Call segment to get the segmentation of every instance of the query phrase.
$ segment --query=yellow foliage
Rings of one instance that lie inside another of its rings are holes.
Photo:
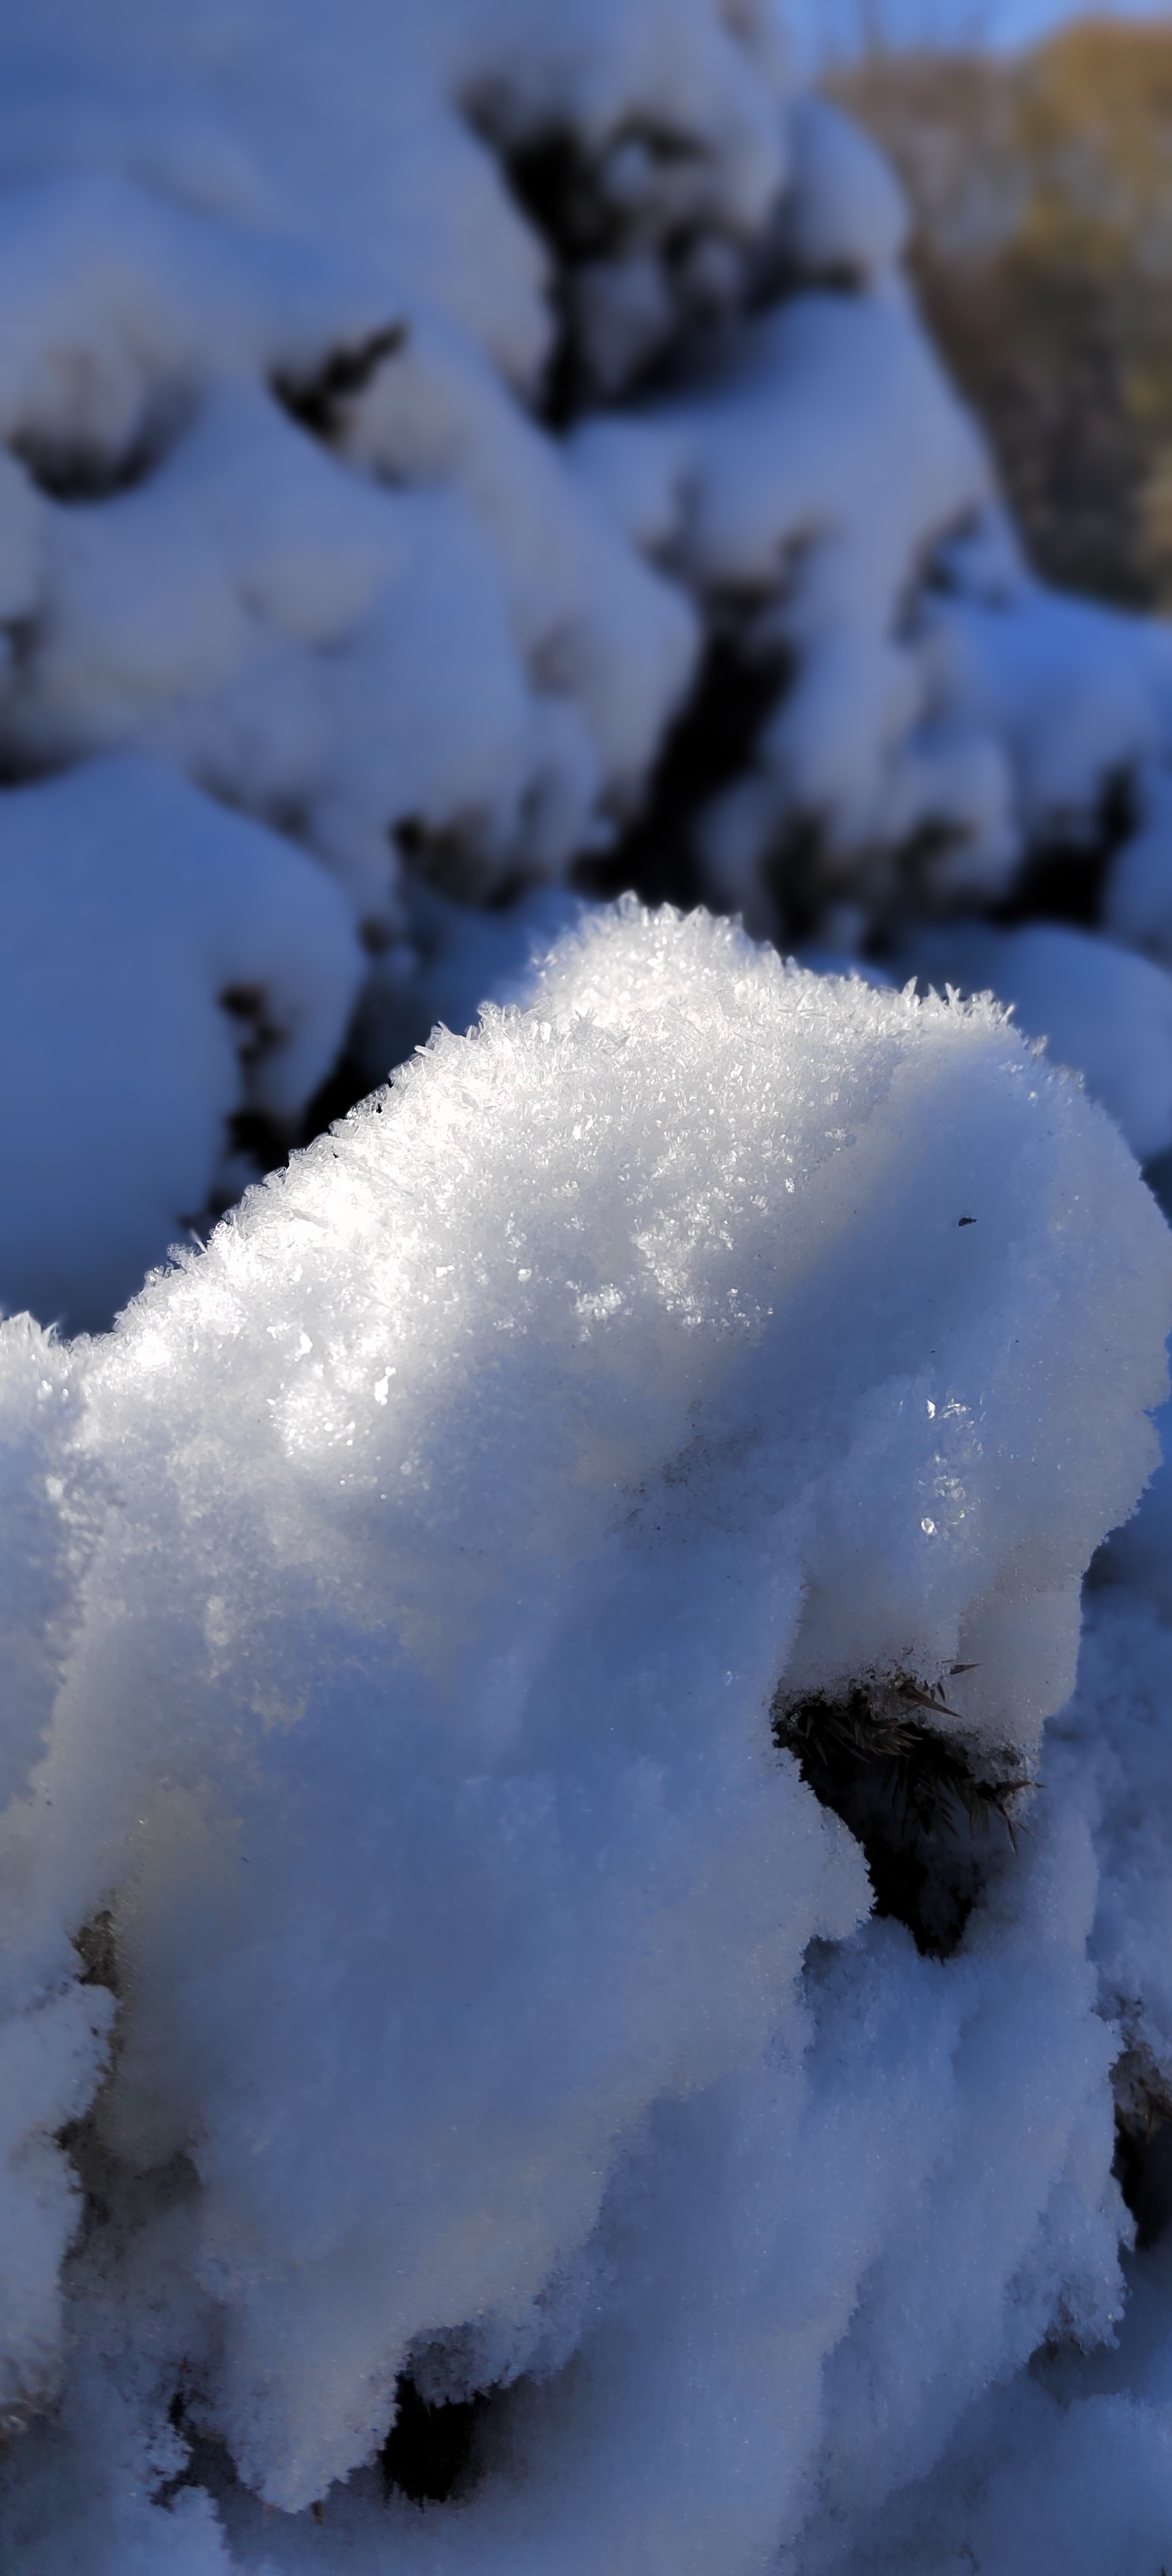
[[[985,420],[1012,499],[1041,568],[1060,581],[1134,602],[1172,602],[1172,21],[1135,24],[1091,18],[1072,25],[1015,63],[961,53],[887,54],[855,65],[839,86],[885,145],[902,172],[919,220],[919,281],[934,325],[961,384]]]
[[[1069,27],[1029,57],[1011,82],[1016,151],[1030,184],[1023,240],[1041,257],[1077,259],[1089,275],[1167,277],[1172,267],[1172,23],[1130,24],[1090,18]]]

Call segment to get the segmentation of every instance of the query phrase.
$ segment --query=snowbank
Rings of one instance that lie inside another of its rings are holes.
[[[0,1342],[19,1435],[12,1483],[52,1494],[71,1539],[35,1541],[48,1572],[24,1602],[31,1679],[4,1812],[6,2046],[54,2016],[50,2094],[16,2095],[14,2173],[55,2174],[57,2244],[70,2214],[44,2132],[77,2112],[76,2017],[121,1994],[108,2078],[73,2152],[106,2213],[67,2267],[68,2371],[60,2410],[13,2454],[0,2529],[31,2569],[231,2566],[752,2569],[931,2467],[968,2403],[1053,2333],[1091,2342],[1120,2307],[1109,2068],[1118,2051],[1087,1951],[1096,1875],[1078,1798],[1040,1805],[1016,1855],[1002,1821],[1027,1803],[1042,1723],[1072,1686],[1082,1567],[1150,1470],[1172,1286],[1167,1233],[1112,1125],[987,1003],[964,1006],[788,968],[727,924],[628,907],[590,916],[550,954],[531,1001],[431,1047],[143,1293],[111,1337],[45,1364],[26,1325]],[[423,2517],[364,2468],[388,2435],[405,2372],[426,2404],[485,2390],[480,2484]],[[814,1794],[844,1724],[910,1728],[918,1779],[978,1817],[973,1841],[916,1840],[902,1880],[900,1802]],[[14,2382],[54,2343],[45,2284],[5,2329]]]

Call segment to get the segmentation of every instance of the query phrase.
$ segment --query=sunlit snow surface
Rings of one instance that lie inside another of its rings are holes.
[[[878,1676],[956,1677],[951,1730],[980,1757],[1036,1772],[1041,1726],[1073,1683],[1082,1567],[1150,1472],[1172,1290],[1169,1237],[1111,1123],[986,1004],[941,1003],[789,968],[726,924],[626,908],[593,916],[551,953],[531,1001],[432,1047],[142,1295],[110,1337],[63,1352],[18,1322],[4,1327],[6,1618],[15,1653],[3,1816],[3,2372],[13,2421],[50,2404],[11,2450],[0,2509],[4,2565],[53,2576],[135,2569],[758,2570],[784,2545],[795,2568],[835,2567],[1047,2338],[1093,2344],[1120,2311],[1127,2218],[1111,2175],[1114,1959],[1118,1824],[1096,1850],[1098,1733],[1052,1765],[1018,1841],[987,1839],[980,1895],[953,1956],[921,1956],[902,1921],[871,1919],[862,1851],[771,1742],[770,1704]],[[374,2470],[404,2367],[432,2400],[492,2387],[478,2482],[450,2505],[386,2501]],[[106,2083],[74,2145],[93,2200],[58,2303],[53,2279],[75,2213],[54,2131],[83,2110],[109,2018],[110,1908],[121,1998]],[[1127,1978],[1142,1981],[1163,1919],[1139,1915]]]

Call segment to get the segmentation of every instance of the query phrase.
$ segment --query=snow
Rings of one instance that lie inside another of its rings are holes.
[[[754,764],[702,820],[700,846],[712,892],[758,918],[761,869],[787,825],[806,815],[828,838],[831,884],[850,876],[852,854],[866,844],[890,792],[892,758],[926,706],[921,654],[895,632],[910,559],[968,510],[992,499],[989,475],[978,439],[948,390],[901,295],[871,299],[809,292],[748,327],[716,378],[703,381],[694,398],[672,398],[643,419],[587,423],[575,440],[580,469],[622,509],[630,483],[629,525],[649,513],[645,487],[653,457],[665,499],[649,520],[681,556],[698,590],[754,600],[753,649],[784,649],[796,657],[796,676],[756,746]],[[915,472],[894,471],[910,437],[915,445]]]
[[[0,691],[0,761],[18,778],[122,748],[161,756],[208,793],[293,837],[338,879],[378,963],[363,1028],[379,1029],[378,983],[411,975],[417,880],[475,903],[565,876],[630,820],[728,603],[746,660],[780,668],[775,699],[734,778],[702,797],[690,828],[705,889],[763,931],[813,933],[844,899],[881,918],[907,879],[945,908],[1001,894],[1039,831],[1091,828],[1110,780],[1167,752],[1172,698],[1163,632],[1044,594],[1021,566],[981,441],[929,351],[899,271],[906,221],[891,174],[835,108],[789,92],[781,32],[769,0],[661,0],[550,12],[527,0],[379,12],[350,0],[324,40],[307,9],[155,10],[127,0],[104,12],[100,44],[73,0],[0,33],[0,284],[7,320],[0,383],[6,685]],[[556,390],[558,313],[575,390],[568,436],[538,415],[543,380]],[[810,846],[794,907],[777,896],[794,834]],[[674,389],[656,395],[643,379],[666,364]]]
[[[550,952],[526,1004],[491,1008],[470,1038],[445,1035],[144,1291],[109,1337],[50,1358],[50,1449],[28,1392],[38,1346],[23,1323],[2,1344],[33,1490],[50,1456],[73,1555],[27,1612],[40,1655],[6,1815],[5,2045],[102,1993],[70,1982],[71,1939],[113,1907],[119,2042],[88,2133],[109,2218],[64,2276],[70,2363],[61,2407],[13,2455],[6,2540],[34,2567],[120,2569],[157,2545],[204,2567],[310,2564],[320,2497],[343,2563],[455,2568],[754,2567],[781,2540],[818,2557],[826,2530],[932,2465],[972,2397],[1023,2363],[1057,2320],[1083,2341],[1107,2331],[1121,2301],[1108,2068],[1117,2051],[1087,1951],[1097,1881],[1078,1798],[985,1852],[986,1895],[955,1957],[921,1956],[902,1922],[872,1919],[862,1851],[770,1740],[770,1713],[873,1677],[949,1683],[961,1714],[932,1721],[1007,1778],[1033,1770],[1041,1725],[1072,1685],[1083,1564],[1148,1474],[1172,1293],[1169,1238],[1112,1125],[987,1002],[963,1005],[787,967],[726,923],[627,906],[590,914]],[[433,2398],[496,2386],[498,2470],[452,2511],[383,2506],[369,2471],[406,2365]],[[178,2385],[227,2517],[148,2500],[185,2457],[167,2418]],[[52,2102],[16,2095],[17,2135],[40,2136],[76,2108],[76,2063],[57,2040]],[[898,2386],[898,2441],[875,2389]]]
[[[1023,826],[1037,839],[1093,840],[1099,805],[1111,782],[1138,774],[1167,744],[1172,688],[1172,635],[1166,625],[1129,619],[1100,606],[1049,594],[1031,581],[1009,602],[960,599],[938,617],[934,639],[941,704],[949,714],[983,721],[1003,744],[1012,765]]]
[[[856,125],[829,101],[807,93],[796,98],[790,114],[790,168],[791,204],[785,223],[785,246],[800,274],[812,279],[824,277],[872,282],[897,269],[908,245],[909,221],[906,205],[889,165]]]
[[[6,1098],[21,1107],[0,1129],[0,1193],[6,1210],[0,1254],[0,1300],[78,1329],[105,1325],[150,1268],[214,1206],[234,1113],[251,1109],[295,1128],[297,1109],[331,1070],[361,980],[362,958],[348,908],[327,877],[293,845],[201,796],[166,769],[129,755],[79,767],[60,779],[7,791],[0,800],[0,1078]]]
[[[1115,2336],[1083,2353],[1051,2349],[1036,2357],[1029,2374],[986,2394],[926,2478],[893,2501],[837,2564],[850,2576],[864,2568],[912,2576],[963,2560],[963,2549],[1012,2576],[1059,2562],[1075,2576],[1123,2576],[1166,2555],[1172,2495],[1168,2237],[1158,2235],[1123,2259],[1128,2302]],[[1168,1632],[1166,1467],[1132,1525],[1111,1543],[1103,1585],[1090,1593],[1080,1691],[1051,1733],[1047,1775],[1086,1812],[1093,1836],[1098,1894],[1089,1947],[1099,1974],[1102,2009],[1113,2016],[1125,2046],[1119,2091],[1132,2116],[1157,2126],[1172,2067],[1172,2016],[1168,1980],[1167,1836],[1170,1822],[1166,1706]],[[1167,2228],[1167,2155],[1156,2166],[1157,2203],[1148,2223]]]
[[[1049,1057],[1082,1073],[1092,1094],[1111,1112],[1140,1163],[1152,1162],[1172,1149],[1172,976],[1153,960],[1066,925],[1037,923],[1010,930],[959,922],[949,928],[920,933],[888,961],[891,973],[914,972],[942,990],[948,983],[967,993],[988,990],[1013,1007],[1018,1025],[1031,1037],[1048,1043]]]
[[[1167,1702],[1172,1434],[1165,1396],[1172,1257],[1157,1201],[1172,1150],[1172,645],[1169,627],[1049,593],[1022,558],[984,442],[928,344],[903,267],[907,214],[891,173],[837,108],[794,90],[774,0],[281,0],[49,0],[0,28],[0,1306],[0,2558],[18,2576],[863,2576],[982,2566],[1130,2576],[1169,2557],[1171,2020]],[[394,2443],[445,2402],[468,2455],[447,2499],[418,2500]],[[602,905],[633,870],[747,922]],[[321,1122],[321,1099],[394,1080],[243,1199],[255,1170]]]
[[[1105,885],[1103,908],[1104,926],[1112,936],[1161,962],[1172,962],[1172,780],[1166,771],[1152,767],[1139,778],[1135,826],[1116,855]]]

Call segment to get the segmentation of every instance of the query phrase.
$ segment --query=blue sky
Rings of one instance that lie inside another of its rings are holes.
[[[937,28],[943,31],[980,27],[988,40],[1006,47],[1026,44],[1072,17],[1087,14],[1125,18],[1172,18],[1170,0],[1098,0],[1093,10],[1072,0],[877,0],[876,14],[911,33]],[[802,50],[817,51],[830,30],[858,23],[865,10],[860,0],[789,0],[789,19]]]
[[[997,14],[1001,22],[997,32],[1005,42],[1025,41],[1044,33],[1064,20],[1090,11],[1063,5],[1063,0],[1004,0]],[[1151,0],[1146,6],[1139,0],[1137,5],[1100,6],[1092,13],[1099,16],[1136,17],[1172,17],[1172,10]]]

